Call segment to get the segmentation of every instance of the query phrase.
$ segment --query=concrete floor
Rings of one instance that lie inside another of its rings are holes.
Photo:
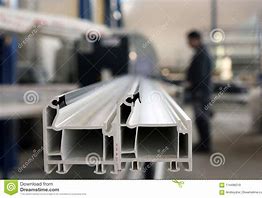
[[[167,171],[167,164],[163,163],[159,163],[153,166],[152,171],[148,174],[154,174],[154,179],[239,179],[262,179],[262,134],[256,134],[251,131],[253,123],[250,116],[249,109],[247,105],[225,103],[221,104],[214,104],[215,115],[212,121],[212,131],[214,152],[219,152],[223,154],[225,158],[225,164],[221,166],[217,167],[212,166],[210,162],[210,154],[193,154],[193,172],[188,172],[182,171],[174,173]],[[86,178],[91,179],[95,178],[100,179],[143,179],[144,177],[142,171],[131,172],[128,167],[127,169],[116,176],[111,174],[99,175],[93,174],[93,168],[86,166],[76,166],[72,167],[69,173],[65,175],[61,175],[54,173],[48,175],[44,173],[42,165],[43,163],[41,154],[20,173],[15,169],[12,173],[12,178],[31,179],[55,179],[70,178],[79,179]],[[21,152],[20,161],[20,166],[26,161],[32,152],[28,151],[29,152]],[[192,117],[192,110],[188,107],[184,107],[187,113]],[[197,142],[197,133],[195,129],[193,132],[193,141]]]

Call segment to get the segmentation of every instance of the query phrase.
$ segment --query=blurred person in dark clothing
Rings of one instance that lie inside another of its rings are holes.
[[[199,141],[193,148],[193,152],[211,152],[211,144],[210,117],[211,113],[208,103],[210,102],[210,98],[212,93],[212,82],[211,78],[212,68],[212,58],[209,54],[207,49],[203,43],[201,35],[198,31],[190,31],[187,36],[189,46],[194,49],[194,54],[192,58],[191,63],[187,71],[187,89],[190,93],[194,111],[195,117],[195,122],[198,130],[199,136]]]

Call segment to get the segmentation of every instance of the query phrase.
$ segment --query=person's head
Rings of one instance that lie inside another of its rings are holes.
[[[198,31],[194,31],[196,30],[192,31],[191,31],[187,34],[188,44],[190,47],[195,49],[201,46],[202,44],[202,37],[200,32]]]

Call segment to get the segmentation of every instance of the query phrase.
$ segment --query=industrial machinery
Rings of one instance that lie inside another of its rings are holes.
[[[169,170],[174,172],[179,171],[182,164],[186,171],[192,171],[192,124],[190,119],[172,98],[168,95],[159,82],[147,78],[131,76],[123,76],[110,81],[100,82],[59,96],[53,99],[43,112],[44,162],[45,172],[50,173],[56,169],[58,174],[66,174],[73,165],[87,165],[95,167],[95,173],[102,174],[106,172],[108,166],[111,166],[111,173],[117,173],[123,169],[126,163],[131,163],[131,170],[140,170],[142,162],[164,162],[169,163]]]

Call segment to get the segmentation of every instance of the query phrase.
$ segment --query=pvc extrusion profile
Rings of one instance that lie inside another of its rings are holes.
[[[160,83],[146,78],[130,76],[124,76],[108,82],[102,82],[76,90],[54,98],[44,110],[43,115],[44,128],[43,132],[44,140],[44,165],[46,173],[51,173],[55,168],[57,173],[64,174],[68,172],[72,165],[86,164],[95,167],[95,173],[102,174],[106,172],[105,166],[113,166],[113,173],[117,173],[123,169],[125,163],[131,162],[132,166],[131,170],[137,170],[141,169],[140,165],[144,162],[166,162],[170,164],[169,170],[175,172],[180,170],[180,164],[184,165],[186,171],[192,171],[192,129],[191,120],[172,98],[162,89]]]

